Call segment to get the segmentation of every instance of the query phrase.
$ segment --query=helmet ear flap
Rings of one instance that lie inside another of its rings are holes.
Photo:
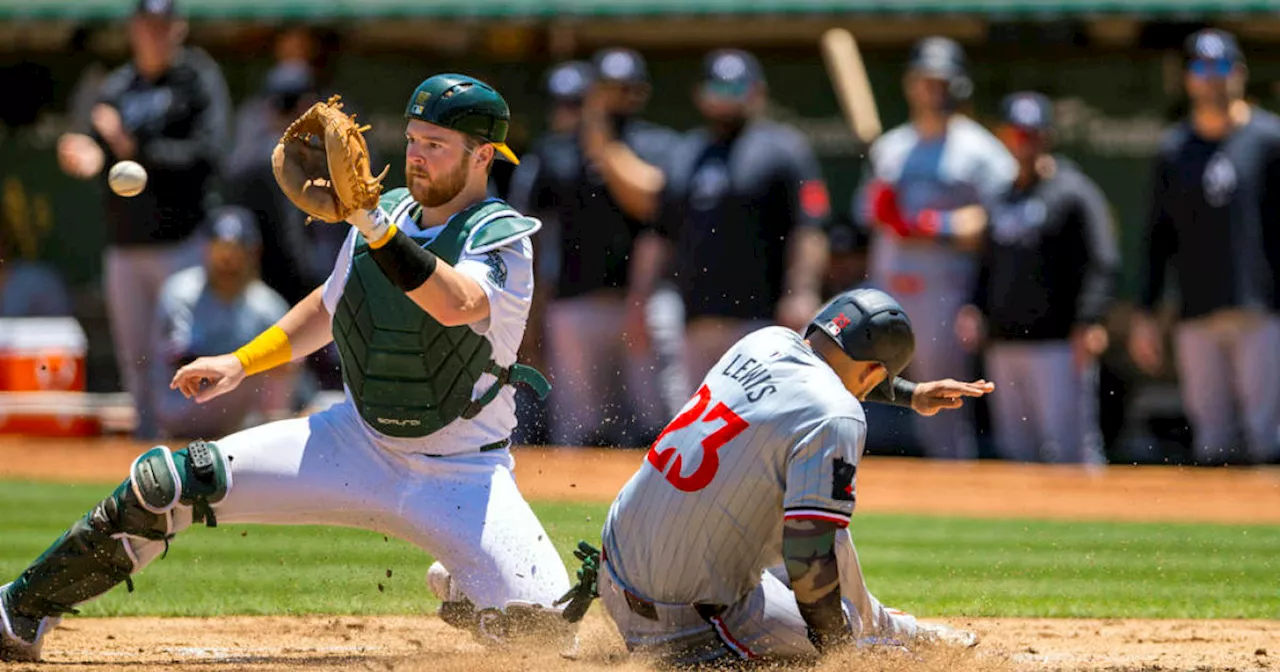
[[[974,87],[972,81],[967,75],[958,75],[950,80],[948,84],[948,91],[950,96],[954,101],[961,102],[967,101],[973,95]]]

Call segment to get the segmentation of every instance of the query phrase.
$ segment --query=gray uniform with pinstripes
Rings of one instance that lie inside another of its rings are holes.
[[[862,407],[833,372],[793,330],[771,326],[744,337],[717,362],[695,396],[672,423],[612,505],[604,530],[605,567],[599,588],[604,603],[632,652],[651,654],[677,664],[727,657],[785,657],[815,654],[781,566],[782,531],[785,518],[818,518],[847,525],[854,506],[854,474],[864,446],[866,426]],[[844,531],[837,538],[842,592],[851,623],[864,635],[910,635],[916,630],[913,617],[882,607],[866,590],[852,542]]]

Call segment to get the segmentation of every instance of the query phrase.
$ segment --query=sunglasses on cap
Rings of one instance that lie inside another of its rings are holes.
[[[1225,59],[1198,59],[1190,61],[1188,65],[1189,72],[1194,76],[1201,78],[1225,78],[1230,74],[1235,65],[1233,61]]]

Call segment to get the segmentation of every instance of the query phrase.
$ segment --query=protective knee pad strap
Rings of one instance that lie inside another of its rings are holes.
[[[182,477],[179,502],[193,507],[193,521],[205,521],[209,527],[216,527],[217,521],[211,506],[223,500],[232,487],[232,478],[229,461],[214,442],[196,441],[173,454],[176,470]]]
[[[179,502],[194,507],[193,518],[195,522],[205,521],[211,528],[217,525],[211,506],[224,499],[231,486],[231,474],[228,462],[215,443],[197,441],[174,453],[160,445],[145,452],[135,460],[130,472],[131,488],[140,505],[150,513],[166,516]]]

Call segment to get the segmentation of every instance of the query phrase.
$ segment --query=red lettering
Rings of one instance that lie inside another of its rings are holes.
[[[718,451],[726,444],[751,426],[722,402],[718,402],[706,416],[701,417],[712,401],[710,389],[704,384],[692,399],[693,405],[681,413],[663,430],[647,454],[647,461],[655,468],[664,473],[665,479],[682,492],[695,492],[708,486],[716,475],[720,462]],[[703,438],[700,443],[703,453],[696,469],[686,477],[683,473],[683,461],[673,445],[661,450],[660,445],[669,434],[688,427],[700,419],[705,425],[723,421],[723,425]]]

